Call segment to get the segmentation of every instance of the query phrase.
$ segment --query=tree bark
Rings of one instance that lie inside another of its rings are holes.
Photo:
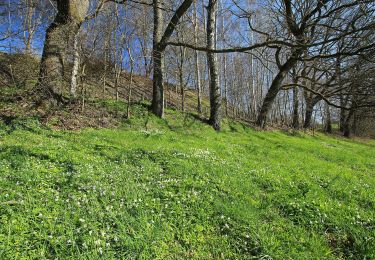
[[[79,46],[78,48],[79,42],[79,33],[77,33],[74,38],[74,44],[73,48],[74,48],[73,66],[71,78],[70,94],[73,99],[75,99],[77,95],[76,90],[77,92],[77,84],[78,74],[80,61]]]
[[[318,101],[311,99],[306,99],[306,104],[305,115],[304,126],[303,124],[304,129],[306,129],[310,127],[311,125],[312,116],[314,109],[315,106]]]
[[[154,21],[153,44],[153,61],[154,65],[153,78],[153,91],[152,110],[154,114],[162,118],[164,114],[164,88],[163,84],[164,78],[163,80],[164,72],[164,51],[160,43],[162,36],[163,19],[162,6],[161,0],[153,0],[154,16]]]
[[[195,73],[196,79],[197,99],[197,111],[200,116],[202,114],[202,110],[201,91],[201,80],[199,62],[199,58],[198,51],[195,50],[194,55],[195,53]],[[198,42],[198,27],[197,10],[197,6],[195,1],[194,3],[194,42],[197,46]]]
[[[53,105],[63,101],[63,91],[62,87],[64,71],[64,52],[68,45],[69,39],[73,39],[77,34],[81,24],[84,20],[89,6],[89,0],[61,0],[57,2],[57,8],[58,12],[54,20],[46,31],[46,35],[41,62],[38,85],[42,93],[42,99],[47,98]]]
[[[332,133],[332,126],[331,117],[330,108],[328,104],[326,102],[325,104],[325,122],[324,131],[327,133]]]
[[[268,91],[263,101],[263,103],[258,116],[257,122],[257,126],[262,127],[260,128],[265,128],[266,123],[268,114],[271,108],[273,103],[281,88],[283,80],[291,68],[294,67],[298,60],[299,59],[297,59],[302,52],[302,50],[298,49],[292,55],[279,69],[279,71],[273,80],[271,86]]]
[[[299,91],[298,87],[294,87],[293,90],[293,119],[292,126],[294,129],[298,129],[299,127]]]
[[[207,57],[210,75],[210,117],[209,122],[213,127],[216,131],[220,131],[221,127],[221,95],[220,88],[218,82],[218,77],[217,58],[215,53],[211,52],[215,47],[215,37],[216,31],[215,27],[216,23],[216,18],[217,0],[209,0],[208,6],[207,27],[207,49],[209,50],[207,53]]]
[[[292,126],[294,129],[298,129],[299,127],[299,89],[296,85],[293,89],[293,115]],[[298,84],[298,77],[296,69],[294,69],[293,72],[293,82],[294,84]]]
[[[353,109],[353,106],[349,111],[347,116],[344,121],[343,128],[343,136],[349,138],[351,134],[350,123],[352,117],[355,111],[355,109]]]
[[[127,110],[127,119],[130,119],[130,113],[132,96],[132,92],[133,76],[134,65],[134,61],[130,47],[127,47],[127,50],[130,61],[130,77],[128,89]]]
[[[153,0],[154,20],[153,43],[153,58],[154,64],[153,87],[152,112],[159,117],[164,117],[164,85],[163,87],[164,79],[164,54],[168,39],[169,39],[174,31],[179,20],[189,8],[193,2],[193,0],[184,0],[182,4],[178,8],[172,17],[165,30],[162,34],[163,25],[162,0]]]
[[[184,54],[181,54],[181,59],[179,69],[179,73],[178,79],[179,77],[179,82],[181,98],[181,108],[182,112],[185,112],[185,89],[183,79],[183,66]],[[184,50],[179,50],[182,52],[184,52]]]
[[[340,108],[339,123],[339,130],[342,132],[344,132],[344,128],[346,115],[346,110],[342,108]],[[340,105],[341,107],[345,107],[346,106],[346,102],[345,102],[343,94],[340,94]]]

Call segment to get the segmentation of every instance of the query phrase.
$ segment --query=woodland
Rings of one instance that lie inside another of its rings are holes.
[[[375,259],[375,10],[375,0],[11,0],[0,0],[0,259],[186,259]]]

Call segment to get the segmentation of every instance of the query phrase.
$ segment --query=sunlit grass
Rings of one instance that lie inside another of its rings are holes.
[[[181,258],[252,258],[271,257],[276,259],[355,258],[375,259],[375,214],[374,141],[360,142],[317,134],[270,132],[256,131],[241,124],[227,121],[223,132],[217,133],[193,116],[168,111],[166,119],[156,119],[141,106],[134,106],[132,119],[125,121],[120,129],[88,129],[75,132],[53,131],[45,128],[32,119],[13,122],[11,126],[1,125],[0,138],[0,258],[82,258],[86,259],[135,258],[158,259]]]

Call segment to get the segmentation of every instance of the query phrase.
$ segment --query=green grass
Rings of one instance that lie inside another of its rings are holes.
[[[361,142],[318,134],[312,135],[302,133],[290,134],[278,131],[270,132],[256,131],[239,123],[225,122],[223,133],[217,133],[194,117],[168,111],[166,120],[155,118],[140,106],[136,106],[133,119],[126,121],[120,129],[87,129],[76,132],[53,131],[39,125],[35,119],[19,120],[0,127],[0,259],[16,258],[31,259],[102,259],[123,258],[160,259],[193,258],[198,259],[247,259],[251,258],[296,259],[336,258],[375,259],[375,254],[375,176],[375,141]]]

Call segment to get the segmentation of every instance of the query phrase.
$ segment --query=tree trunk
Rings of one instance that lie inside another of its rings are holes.
[[[161,0],[153,0],[154,16],[153,46],[153,60],[154,64],[153,81],[153,91],[152,110],[154,114],[160,117],[164,117],[164,88],[163,84],[164,78],[163,80],[164,72],[164,49],[160,45],[160,41],[162,37],[163,17]]]
[[[325,122],[324,131],[327,133],[332,133],[332,126],[331,117],[330,108],[328,104],[326,102],[325,104]]]
[[[159,117],[163,117],[164,111],[164,93],[163,89],[164,65],[164,53],[168,40],[174,31],[179,20],[189,8],[193,2],[193,0],[184,0],[178,8],[172,17],[163,34],[162,35],[163,19],[162,7],[163,8],[162,0],[153,0],[154,20],[153,43],[153,57],[154,65],[153,86],[153,90],[152,109],[153,113]]]
[[[71,80],[70,92],[71,98],[75,99],[77,95],[76,90],[77,92],[77,82],[79,67],[80,62],[79,47],[78,49],[79,41],[79,33],[77,33],[74,38],[74,47],[73,45],[74,50],[73,67],[72,71]]]
[[[182,112],[185,112],[185,91],[183,79],[183,71],[182,60],[181,62],[181,66],[179,70],[179,80],[181,99],[181,108]]]
[[[340,113],[339,130],[342,132],[344,132],[344,128],[346,115],[346,110],[342,108],[340,108]],[[340,106],[343,107],[346,105],[344,99],[343,95],[341,93],[340,96]]]
[[[215,31],[217,2],[217,0],[209,0],[208,6],[207,27],[207,47],[209,51],[207,52],[207,56],[210,75],[210,117],[209,122],[213,127],[216,131],[220,131],[221,127],[221,97],[220,88],[218,82],[217,55],[209,50],[215,49]]]
[[[131,101],[132,89],[133,79],[134,61],[131,51],[130,47],[127,48],[129,58],[130,60],[130,80],[129,84],[128,89],[127,112],[127,119],[129,119],[131,115],[130,116]]]
[[[224,89],[225,107],[225,116],[228,117],[228,94],[227,77],[227,58],[225,53],[223,56],[223,77]]]
[[[311,125],[311,121],[314,108],[315,104],[312,100],[307,99],[306,102],[305,119],[303,128],[304,127],[306,129],[310,127]]]
[[[298,129],[299,127],[299,89],[296,85],[293,89],[293,115],[292,126],[294,129]],[[298,79],[296,70],[294,68],[293,83],[296,84],[298,83]]]
[[[63,101],[63,88],[62,90],[63,82],[64,68],[63,64],[64,60],[64,52],[68,45],[69,39],[74,39],[78,32],[81,24],[85,17],[89,6],[89,0],[62,0],[57,2],[57,6],[58,12],[54,20],[46,31],[46,35],[41,62],[38,85],[42,93],[42,99],[47,98],[53,105]]]
[[[343,136],[349,138],[351,134],[350,127],[350,121],[353,115],[355,110],[354,111],[353,106],[349,111],[347,116],[344,121],[343,128]]]
[[[26,12],[24,23],[24,35],[23,40],[25,44],[25,54],[30,55],[32,54],[32,43],[35,31],[36,31],[36,23],[33,18],[35,14],[35,8],[33,5],[32,0],[27,0],[26,2],[25,0],[26,8]]]
[[[282,83],[285,77],[291,68],[296,64],[298,60],[297,61],[298,56],[302,53],[302,50],[296,50],[292,55],[280,68],[279,71],[276,76],[273,80],[271,86],[268,91],[263,101],[263,103],[258,116],[257,122],[257,126],[264,128],[266,124],[267,117],[270,110],[275,99],[279,92],[282,85]]]
[[[201,91],[201,80],[199,64],[199,58],[198,51],[195,51],[195,70],[197,95],[197,111],[200,116],[202,114],[202,110]],[[198,31],[198,27],[197,10],[197,6],[195,1],[194,4],[194,42],[197,46],[198,42],[198,34],[197,36]]]

